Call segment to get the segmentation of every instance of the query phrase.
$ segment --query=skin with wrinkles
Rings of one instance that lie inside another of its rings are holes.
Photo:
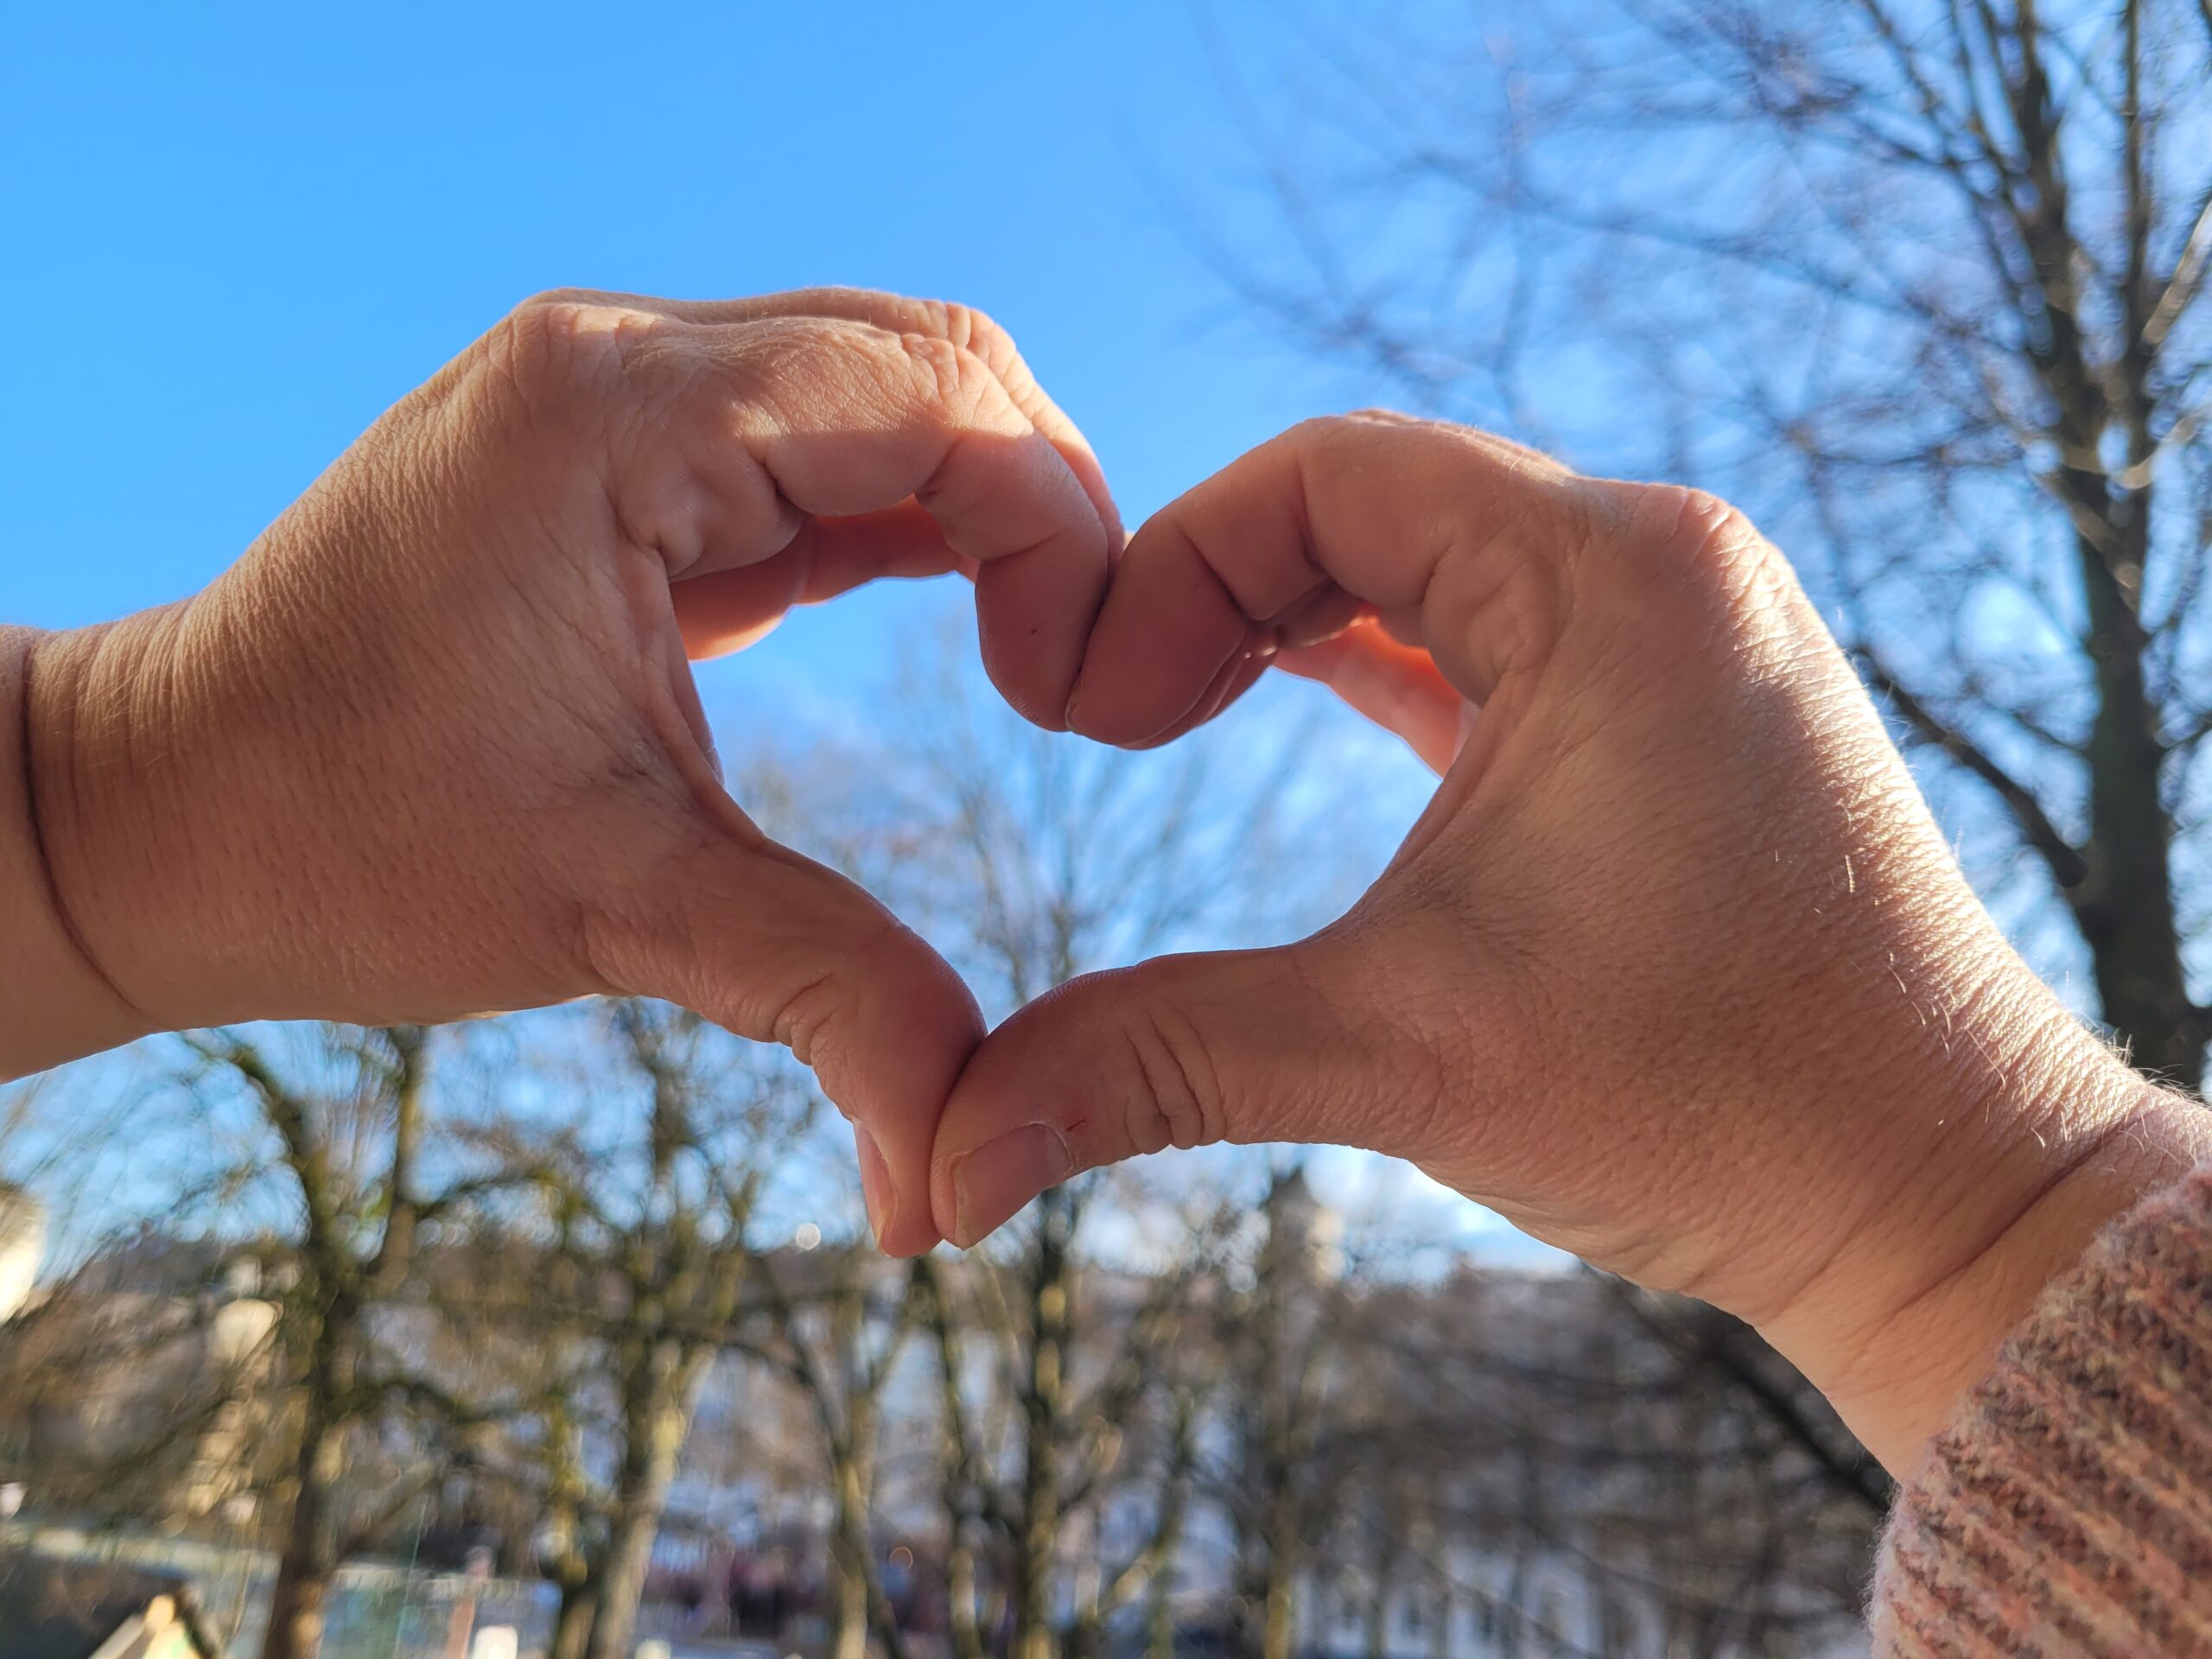
[[[1757,1323],[1828,1392],[1879,1456],[1907,1463],[2040,1285],[2131,1197],[2211,1150],[2197,1113],[2145,1084],[2083,1031],[2004,943],[1969,890],[1874,711],[1780,555],[1726,505],[1685,490],[1592,480],[1497,437],[1395,416],[1310,423],[1240,460],[1144,524],[1118,564],[1069,708],[1078,733],[1140,747],[1214,716],[1269,660],[1334,685],[1355,706],[1404,736],[1443,773],[1436,797],[1381,879],[1344,919],[1290,948],[1166,958],[1064,986],[995,1032],[961,1078],[938,1133],[931,1196],[940,1230],[972,1243],[1035,1190],[1010,1172],[1000,1137],[1017,1129],[1064,1174],[1167,1145],[1275,1140],[1349,1142],[1402,1156],[1543,1237],[1647,1284],[1691,1290]]]
[[[18,1076],[150,1031],[260,1017],[429,1021],[608,991],[665,996],[802,1056],[853,1120],[873,1223],[893,1253],[979,1239],[1046,1184],[1138,1152],[1217,1141],[1336,1141],[1400,1155],[1549,1239],[1649,1284],[1691,1289],[1754,1321],[1827,1392],[1880,1457],[1904,1469],[2031,1298],[2107,1218],[2212,1151],[2199,1113],[2137,1077],[2086,1033],[2008,949],[1972,897],[1878,717],[1778,552],[1725,505],[1684,490],[1595,480],[1491,435],[1385,415],[1310,423],[1252,452],[1123,538],[1096,460],[996,327],[961,308],[830,289],[715,304],[565,292],[526,303],[378,423],[213,586],[182,603],[74,633],[0,631],[1,1076]],[[687,661],[751,644],[786,612],[874,578],[960,570],[974,579],[985,663],[1012,704],[1038,723],[1134,748],[1167,741],[1226,709],[1271,664],[1320,680],[1411,744],[1442,774],[1435,798],[1370,892],[1339,922],[1287,949],[1167,958],[1061,987],[989,1035],[953,970],[864,891],[764,836],[723,787]]]
[[[922,1178],[937,1108],[982,1029],[970,994],[939,957],[855,885],[765,837],[722,787],[686,660],[744,646],[794,605],[824,599],[874,576],[972,574],[988,661],[1031,716],[1058,725],[1120,530],[1094,458],[995,326],[971,311],[850,290],[700,306],[570,292],[529,302],[381,420],[229,571],[191,601],[98,629],[37,639],[27,654],[24,770],[60,925],[108,988],[95,1042],[251,1016],[427,1021],[614,990],[674,998],[751,1037],[789,1042],[855,1120],[878,1227],[894,1249],[935,1243]],[[27,1027],[5,1034],[10,1073],[66,1058]]]

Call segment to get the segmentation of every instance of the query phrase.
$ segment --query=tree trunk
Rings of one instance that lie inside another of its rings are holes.
[[[2092,656],[2100,698],[2087,749],[2090,772],[2088,878],[2076,912],[2090,950],[2103,1019],[2126,1043],[2136,1066],[2176,1085],[2197,1091],[2203,1080],[2203,1037],[2183,976],[2172,885],[2171,823],[2161,799],[2160,772],[2165,752],[2143,677],[2143,627],[2097,548],[2084,543],[2078,551],[2085,570]],[[2125,550],[2139,538],[2139,526],[2132,521],[2112,530]]]
[[[1176,1630],[1172,1594],[1172,1574],[1163,1570],[1148,1590],[1147,1659],[1175,1659]]]
[[[868,1643],[873,1576],[868,1528],[868,1472],[857,1451],[849,1446],[835,1455],[832,1471],[835,1503],[831,1543],[835,1618],[830,1659],[866,1659]]]
[[[1073,1193],[1065,1187],[1050,1190],[1039,1200],[1038,1238],[1032,1281],[1033,1338],[1023,1394],[1025,1427],[1020,1512],[1012,1586],[1014,1626],[1011,1659],[1054,1659],[1051,1624],[1053,1565],[1059,1524],[1059,1423],[1064,1401],[1065,1351],[1071,1316]]]
[[[588,1576],[562,1583],[560,1598],[547,1648],[547,1659],[586,1659],[597,1609],[596,1586]]]
[[[1527,1605],[1532,1538],[1541,1535],[1548,1520],[1542,1510],[1543,1477],[1532,1450],[1524,1445],[1520,1459],[1520,1512],[1513,1528],[1510,1560],[1499,1625],[1498,1652],[1502,1659],[1519,1659],[1524,1649],[1535,1644],[1523,1641],[1531,1619],[1531,1611]],[[1659,1650],[1669,1654],[1676,1652],[1674,1598],[1666,1598],[1668,1629]]]
[[[960,1516],[951,1517],[947,1568],[950,1632],[954,1659],[985,1659],[985,1646],[979,1617],[977,1573],[974,1545],[969,1529]]]
[[[1272,1201],[1268,1207],[1268,1235],[1262,1261],[1258,1308],[1262,1448],[1260,1460],[1265,1509],[1262,1527],[1265,1579],[1259,1659],[1289,1659],[1294,1638],[1294,1589],[1302,1556],[1298,1498],[1303,1471],[1298,1442],[1301,1429],[1299,1368],[1292,1356],[1298,1339],[1292,1328],[1293,1288],[1306,1273],[1306,1238],[1286,1227],[1283,1213]]]
[[[1365,1659],[1386,1659],[1389,1649],[1388,1620],[1391,1587],[1396,1575],[1397,1548],[1390,1529],[1391,1519],[1386,1516],[1376,1530],[1374,1554],[1370,1565],[1371,1598],[1365,1630]]]
[[[673,1344],[658,1344],[643,1360],[642,1373],[633,1376],[626,1411],[624,1465],[619,1479],[606,1554],[597,1577],[597,1606],[586,1649],[587,1659],[631,1659],[633,1634],[655,1541],[698,1389],[704,1381],[711,1351],[680,1358]]]
[[[1186,1515],[1195,1459],[1196,1407],[1189,1394],[1178,1392],[1170,1455],[1158,1527],[1151,1548],[1152,1561],[1147,1581],[1147,1659],[1175,1659],[1175,1631],[1173,1594],[1176,1568],[1186,1529]]]
[[[635,1625],[650,1566],[651,1551],[658,1533],[664,1490],[658,1495],[645,1491],[618,1505],[611,1519],[607,1555],[601,1573],[597,1603],[585,1652],[588,1659],[630,1659]]]
[[[1294,1637],[1294,1591],[1300,1552],[1291,1505],[1286,1494],[1277,1497],[1270,1525],[1268,1568],[1260,1659],[1290,1659]]]
[[[327,1617],[331,1574],[302,1561],[295,1545],[288,1544],[280,1564],[278,1579],[272,1593],[268,1626],[261,1659],[317,1659],[321,1648]]]
[[[913,1281],[936,1342],[941,1388],[942,1486],[946,1535],[947,1622],[952,1659],[984,1659],[985,1647],[981,1620],[976,1543],[970,1514],[969,1450],[961,1390],[961,1367],[952,1336],[951,1315],[944,1283],[926,1255],[914,1262]]]
[[[866,1563],[855,1558],[851,1541],[841,1539],[833,1549],[835,1623],[830,1652],[831,1659],[867,1659],[869,1633],[868,1601]]]
[[[310,1352],[293,1496],[270,1605],[261,1659],[318,1659],[321,1650],[333,1580],[337,1567],[331,1499],[343,1474],[345,1427],[336,1407],[353,1378],[346,1351],[351,1341],[342,1308],[327,1312]]]

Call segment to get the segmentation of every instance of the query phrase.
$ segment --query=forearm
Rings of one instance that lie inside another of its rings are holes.
[[[15,1078],[131,1040],[154,1028],[112,984],[83,946],[54,876],[38,805],[39,755],[67,700],[52,696],[39,677],[44,648],[54,637],[22,627],[0,627],[0,918],[4,920],[5,946],[0,949],[0,1078]]]

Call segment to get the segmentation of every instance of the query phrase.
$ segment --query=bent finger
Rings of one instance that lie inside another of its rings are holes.
[[[1440,672],[1426,650],[1399,644],[1374,622],[1362,622],[1333,639],[1309,646],[1284,649],[1274,660],[1284,671],[1324,683],[1351,709],[1404,741],[1431,770],[1441,775],[1459,753],[1473,708]]]
[[[1251,451],[1161,511],[1136,532],[1116,568],[1070,707],[1073,728],[1109,743],[1139,745],[1186,721],[1256,626],[1321,609],[1338,593],[1377,613],[1417,619],[1422,643],[1459,696],[1485,701],[1499,678],[1548,648],[1574,550],[1586,535],[1588,483],[1553,461],[1484,435],[1437,423],[1350,416],[1307,423]]]
[[[658,486],[637,492],[652,507],[632,531],[638,540],[667,550],[674,574],[696,575],[761,562],[784,551],[809,519],[867,518],[915,501],[932,517],[953,558],[974,563],[986,667],[1014,708],[1039,724],[1058,728],[1112,562],[1108,528],[1060,449],[1036,428],[982,359],[934,336],[893,334],[871,325],[810,319],[693,331],[668,366],[675,445],[655,448],[636,463]],[[700,375],[696,354],[714,372]]]

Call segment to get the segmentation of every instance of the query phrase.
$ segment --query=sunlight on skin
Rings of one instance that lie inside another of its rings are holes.
[[[923,1192],[936,1109],[983,1029],[973,997],[944,959],[847,878],[768,839],[724,790],[688,658],[728,652],[760,638],[788,611],[878,578],[963,571],[971,578],[986,664],[1033,721],[1058,726],[1122,530],[1094,455],[990,320],[961,308],[845,289],[699,303],[565,291],[530,301],[378,423],[222,578],[188,601],[72,633],[0,632],[6,777],[36,780],[0,804],[0,880],[28,924],[0,969],[0,1073],[19,1076],[146,1033],[261,1018],[427,1022],[612,991],[666,997],[807,1058],[855,1129],[879,1230],[893,1249],[936,1242]]]
[[[1400,1156],[1546,1241],[1648,1286],[1694,1293],[1751,1322],[1824,1389],[1876,1454],[1902,1473],[2047,1277],[2073,1260],[2100,1223],[2212,1150],[2202,1115],[2135,1076],[2079,1025],[2002,939],[1967,885],[1865,692],[1777,551],[1725,505],[1687,490],[1589,480],[1495,435],[1383,414],[1306,423],[1202,483],[1140,528],[1116,569],[1069,711],[1077,731],[1141,748],[1215,717],[1273,658],[1403,737],[1443,779],[1388,870],[1341,920],[1290,947],[1166,957],[1064,986],[1001,1026],[963,1072],[938,1135],[931,1198],[940,1230],[972,1243],[1053,1179],[1160,1147],[1280,1141],[1343,1142]]]

